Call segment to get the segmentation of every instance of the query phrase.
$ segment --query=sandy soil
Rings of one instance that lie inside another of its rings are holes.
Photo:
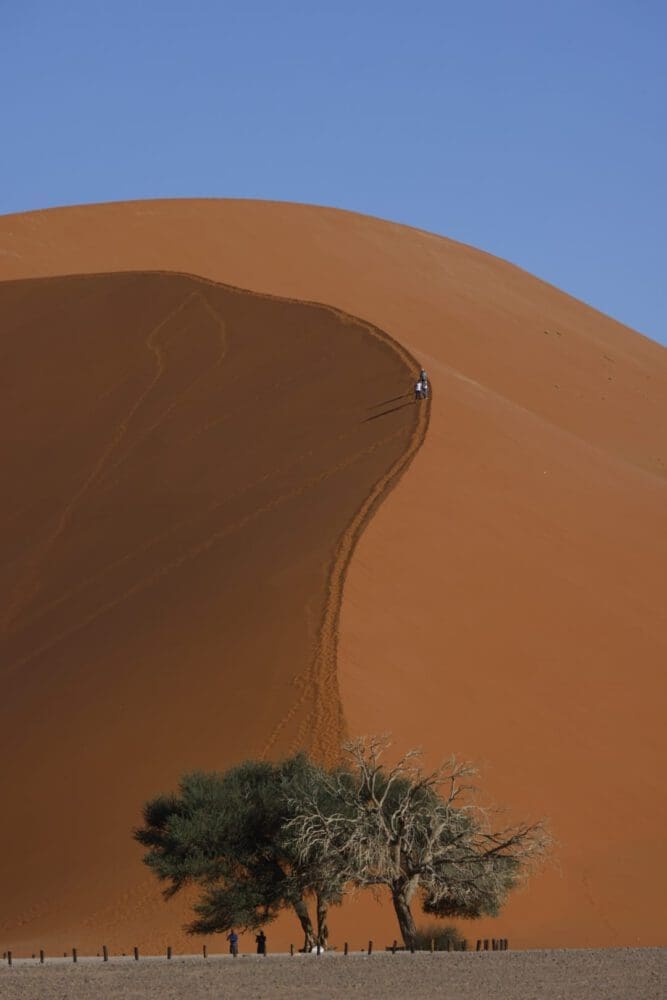
[[[123,269],[169,269],[191,272],[257,291],[332,304],[387,331],[429,369],[435,387],[429,433],[411,468],[373,518],[349,564],[340,622],[338,674],[344,717],[349,732],[392,730],[402,746],[422,743],[431,761],[453,750],[484,763],[484,787],[516,815],[550,815],[559,844],[559,868],[547,872],[507,908],[499,927],[481,926],[467,936],[509,936],[515,945],[663,944],[664,876],[654,866],[667,820],[661,766],[666,751],[663,717],[667,636],[664,595],[667,584],[667,351],[505,262],[449,240],[349,213],[299,206],[245,202],[194,201],[137,203],[50,211],[0,219],[0,279]],[[43,885],[30,875],[34,855],[22,871],[21,908],[0,906],[4,936],[36,946]],[[395,934],[392,914],[361,899],[331,917],[333,930],[354,925],[362,937]],[[231,731],[221,727],[218,746],[197,759],[217,767],[229,762],[229,743],[239,746],[260,707],[255,698],[252,717],[239,708]],[[77,920],[62,931],[76,938],[99,910],[96,885],[88,880],[81,885]],[[118,742],[108,741],[106,770],[126,804],[137,789],[123,784],[128,770]],[[131,913],[141,876],[138,863],[120,892],[105,901],[108,913]],[[46,726],[26,751],[38,776],[60,730]],[[56,896],[76,877],[75,861],[62,857],[48,889]],[[192,711],[180,730],[184,746],[199,740],[200,712],[190,691]],[[270,932],[284,947],[295,934],[290,922]],[[89,683],[86,710],[101,698],[99,687]],[[36,807],[22,806],[28,840]],[[26,785],[13,781],[13,796],[21,804]],[[12,873],[25,852],[4,857]],[[35,724],[47,714],[33,696]],[[321,723],[319,739],[328,740],[330,723]],[[192,690],[201,660],[192,658]]]
[[[75,997],[81,1000],[104,998],[168,998],[231,997],[240,1000],[288,1000],[293,997],[328,1000],[358,995],[367,1000],[431,1000],[578,1000],[663,1000],[667,986],[666,951],[657,949],[590,951],[541,951],[478,955],[401,955],[290,957],[280,956],[226,958],[154,960],[111,960],[106,966],[98,960],[39,965],[29,962],[0,967],[0,992],[6,1000],[24,1000]]]

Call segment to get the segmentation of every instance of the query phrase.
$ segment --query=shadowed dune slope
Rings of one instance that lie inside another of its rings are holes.
[[[484,786],[516,815],[550,815],[559,844],[559,870],[549,870],[511,903],[501,921],[468,930],[469,935],[508,935],[514,945],[655,945],[663,942],[664,877],[656,868],[666,821],[663,785],[667,566],[667,353],[658,345],[502,260],[430,234],[344,212],[306,206],[230,201],[182,201],[120,204],[57,210],[0,218],[0,278],[136,269],[186,271],[252,290],[328,303],[383,328],[428,368],[435,388],[428,434],[415,461],[364,532],[347,574],[340,623],[338,675],[345,718],[351,732],[392,730],[402,746],[422,744],[431,762],[452,750],[485,763]],[[363,900],[331,918],[334,940],[343,940],[353,927],[394,938],[390,912]],[[238,734],[247,723],[238,712]]]
[[[280,753],[302,746],[336,750],[343,732],[335,667],[335,619],[339,589],[331,568],[345,569],[349,527],[407,457],[424,413],[410,399],[410,367],[388,339],[333,310],[244,293],[183,276],[138,273],[1,283],[3,388],[2,599],[0,757],[12,770],[11,821],[0,832],[2,934],[19,944],[64,948],[74,933],[81,949],[99,949],[101,932],[113,948],[162,946],[164,924],[178,928],[184,914],[166,907],[139,864],[140,851],[128,838],[142,801],[162,788],[171,788],[184,769],[219,766],[249,755]]]

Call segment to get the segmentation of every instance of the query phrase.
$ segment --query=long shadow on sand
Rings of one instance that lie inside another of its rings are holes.
[[[380,418],[403,409],[407,407],[412,405],[412,402],[407,402],[400,405],[371,416],[364,419],[364,423],[376,420]]]
[[[369,410],[378,408],[380,406],[388,405],[391,403],[399,401],[399,400],[408,398],[412,393],[402,393],[402,394],[379,402],[368,407]]]

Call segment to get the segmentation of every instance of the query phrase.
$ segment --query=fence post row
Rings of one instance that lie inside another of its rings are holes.
[[[504,951],[509,950],[509,939],[505,938],[493,939],[476,939],[475,952],[489,951],[489,944],[492,951]],[[12,951],[10,950],[2,953],[2,958],[7,960],[9,966],[13,965]],[[102,945],[103,962],[109,962],[109,951],[107,945]],[[71,954],[73,963],[78,963],[78,953],[76,948],[72,948]],[[39,949],[39,960],[41,964],[45,963],[45,949]],[[395,955],[398,948],[398,939],[394,939],[390,951]],[[135,946],[133,952],[135,961],[139,961],[140,953],[139,947]],[[172,946],[167,946],[166,955],[168,961],[172,959]],[[368,941],[368,956],[373,954],[373,940]],[[343,954],[348,957],[349,951],[349,943],[345,940]],[[208,959],[208,950],[205,943],[202,947],[203,958]],[[435,950],[435,939],[431,938],[430,943],[430,949],[433,954]],[[447,952],[455,950],[450,939],[447,943]],[[461,950],[468,951],[468,941],[464,940],[461,946]],[[319,942],[316,947],[316,955],[321,955],[321,946]],[[290,943],[290,956],[294,957],[294,945]],[[412,943],[409,949],[411,953],[415,954],[415,947]],[[62,956],[67,957],[66,951]]]

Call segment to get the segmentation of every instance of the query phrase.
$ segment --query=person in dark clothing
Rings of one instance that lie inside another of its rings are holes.
[[[256,936],[257,952],[258,955],[266,955],[266,943],[267,939],[265,933],[261,930]]]
[[[233,928],[227,936],[227,940],[229,941],[229,949],[230,953],[233,957],[237,957],[238,953],[238,936]]]

